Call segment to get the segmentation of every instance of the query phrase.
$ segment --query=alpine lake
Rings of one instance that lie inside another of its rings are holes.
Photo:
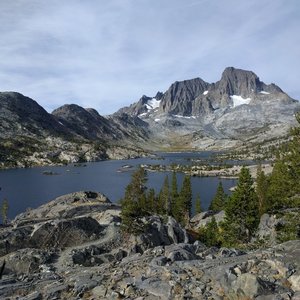
[[[174,164],[185,165],[191,164],[196,160],[211,162],[214,152],[180,152],[178,153],[157,153],[157,157],[132,159],[128,160],[111,160],[79,164],[72,164],[64,166],[38,167],[23,169],[16,169],[0,170],[0,201],[7,199],[9,203],[9,209],[8,216],[11,220],[18,214],[30,208],[35,208],[62,195],[78,191],[96,191],[105,195],[113,202],[118,202],[124,195],[125,189],[131,179],[131,174],[140,165],[170,165]],[[193,197],[194,204],[198,194],[201,200],[202,208],[206,210],[215,194],[218,185],[220,181],[222,182],[225,192],[230,194],[230,188],[236,185],[237,180],[233,178],[205,177],[195,176],[191,178]],[[166,175],[168,175],[171,183],[172,172],[151,171],[147,171],[148,176],[147,187],[152,188],[158,193],[162,186]],[[178,186],[180,190],[184,175],[185,174],[178,172],[177,174]]]

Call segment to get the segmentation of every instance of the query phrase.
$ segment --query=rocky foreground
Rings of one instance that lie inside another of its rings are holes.
[[[36,209],[23,213],[16,217],[11,226],[0,228],[0,266],[5,261],[4,273],[0,282],[0,299],[7,299],[137,299],[141,300],[160,299],[300,299],[300,240],[291,241],[265,249],[246,252],[235,249],[208,247],[198,241],[194,241],[184,229],[172,218],[163,219],[158,216],[153,216],[143,220],[148,225],[146,233],[136,237],[124,234],[120,229],[120,206],[111,203],[104,195],[92,192],[77,192],[60,197]]]

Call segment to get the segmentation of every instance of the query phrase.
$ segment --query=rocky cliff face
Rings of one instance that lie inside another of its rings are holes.
[[[3,276],[0,280],[0,297],[4,299],[121,299],[232,299],[300,299],[300,240],[291,241],[263,249],[248,251],[233,249],[209,247],[195,240],[171,217],[166,220],[159,216],[150,216],[142,220],[147,226],[147,231],[139,236],[131,236],[120,231],[120,207],[110,202],[104,195],[89,191],[83,191],[62,196],[36,209],[23,213],[16,217],[11,226],[0,228],[0,266],[6,261]]]

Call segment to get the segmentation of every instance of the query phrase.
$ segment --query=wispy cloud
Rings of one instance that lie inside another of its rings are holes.
[[[21,92],[33,98],[50,111],[65,103],[76,103],[85,107],[95,107],[102,114],[112,113],[122,106],[127,105],[136,100],[143,94],[153,95],[159,90],[165,91],[173,81],[186,79],[199,76],[208,81],[217,81],[226,66],[233,66],[253,70],[266,82],[275,82],[295,98],[300,98],[299,70],[300,36],[300,6],[297,0],[259,0],[249,1],[229,0],[225,1],[211,0],[186,1],[182,0],[169,1],[165,0],[118,0],[104,1],[56,0],[50,1],[26,0],[1,0],[0,5],[0,90],[13,90]]]

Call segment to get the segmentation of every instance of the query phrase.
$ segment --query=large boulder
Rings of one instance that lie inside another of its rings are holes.
[[[275,215],[263,214],[260,219],[260,221],[256,235],[256,237],[258,240],[262,240],[266,241],[267,240],[269,244],[275,244],[276,242],[276,235],[277,237],[276,230],[276,225],[278,224],[278,220]]]
[[[57,198],[35,209],[29,210],[25,212],[20,214],[14,219],[13,224],[16,226],[21,226],[27,222],[36,222],[40,220],[50,219],[57,218],[69,218],[93,212],[98,210],[102,211],[111,206],[111,202],[107,197],[102,194],[96,192],[88,191],[81,191],[64,195]]]
[[[50,252],[36,249],[23,249],[12,253],[5,257],[6,262],[5,267],[5,273],[9,273],[20,275],[25,275],[32,274],[37,272],[42,271],[43,266],[50,261],[52,256]]]
[[[86,242],[98,239],[101,235],[105,227],[100,225],[97,221],[90,217],[83,217],[79,218],[64,220],[57,220],[46,222],[42,224],[38,224],[36,229],[31,233],[30,242],[34,248],[42,248],[57,247],[61,248],[66,247],[79,245]]]
[[[142,252],[148,248],[152,248],[158,246],[174,244],[179,243],[189,243],[189,237],[185,229],[172,217],[168,217],[168,220],[165,224],[162,217],[156,215],[145,218],[142,220],[147,230],[142,234],[136,237],[132,237],[133,248],[137,249]]]
[[[191,226],[194,230],[198,230],[200,227],[205,226],[210,222],[212,221],[212,217],[215,217],[217,223],[219,223],[225,220],[225,211],[216,212],[212,211],[206,211],[195,215],[190,221],[191,225]]]

